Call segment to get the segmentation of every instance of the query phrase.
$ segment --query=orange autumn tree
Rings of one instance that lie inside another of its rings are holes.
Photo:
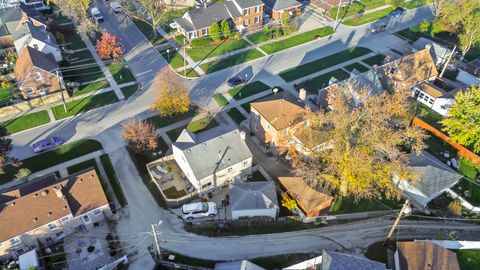
[[[187,112],[190,108],[190,99],[188,95],[188,91],[185,85],[181,81],[179,77],[168,68],[163,68],[157,75],[154,82],[153,87],[157,93],[157,97],[155,101],[151,104],[152,109],[157,110],[161,116],[165,116],[170,117],[183,113]]]
[[[157,148],[158,142],[158,136],[155,129],[152,124],[147,122],[136,119],[131,119],[122,124],[123,128],[121,134],[128,142],[127,146],[135,152],[140,153],[151,151]]]
[[[97,40],[96,46],[96,50],[100,57],[100,58],[104,60],[117,59],[123,56],[124,52],[124,48],[123,46],[119,41],[117,36],[110,34],[107,32],[103,32],[101,38]]]

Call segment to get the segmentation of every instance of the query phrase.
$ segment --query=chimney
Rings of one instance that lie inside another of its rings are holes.
[[[54,187],[53,190],[57,196],[59,198],[63,198],[64,196],[62,191],[61,188],[57,187]]]
[[[429,52],[431,50],[432,46],[433,45],[429,43],[425,45],[425,50],[426,48]]]
[[[307,92],[304,88],[301,88],[299,91],[299,99],[304,102],[305,102],[306,98]]]
[[[246,137],[246,133],[243,131],[240,132],[240,138],[243,140],[241,141],[245,141]]]

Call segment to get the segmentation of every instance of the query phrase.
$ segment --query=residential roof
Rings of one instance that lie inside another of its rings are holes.
[[[183,131],[173,146],[181,150],[184,154],[186,159],[194,174],[196,179],[200,180],[215,173],[252,157],[252,154],[244,140],[241,138],[240,131],[235,127],[228,125],[221,125],[198,134],[194,134],[184,130]]]
[[[463,70],[477,77],[480,77],[480,59],[476,59],[472,61],[463,65],[461,68]]]
[[[18,82],[22,83],[29,75],[33,67],[38,68],[47,72],[54,73],[58,66],[53,56],[53,55],[44,53],[28,46],[20,53],[20,54],[15,65],[14,70],[15,75]]]
[[[215,266],[214,270],[264,270],[264,268],[258,266],[246,260],[241,260],[243,261],[238,261],[222,263],[216,263]]]
[[[435,62],[437,62],[440,60],[446,59],[449,55],[451,51],[450,49],[435,42],[429,39],[422,37],[415,41],[412,45],[412,47],[418,50],[420,50],[425,49],[427,45],[430,45],[430,52]]]
[[[389,82],[394,85],[396,84],[400,87],[407,88],[412,87],[413,85],[438,75],[438,72],[429,50],[424,49],[416,52],[380,66],[377,70],[381,75],[381,78],[385,79],[387,84]]]
[[[43,14],[34,8],[25,4],[26,3],[20,2],[20,7],[23,12],[30,18],[35,20],[45,25],[47,25],[48,24],[47,19]]]
[[[94,169],[88,169],[61,179],[57,179],[51,176],[45,178],[41,178],[27,183],[12,191],[7,192],[7,196],[10,200],[2,202],[0,206],[0,242],[2,242],[49,223],[71,214],[75,217],[107,204],[108,202],[98,177]]]
[[[230,193],[229,191],[231,211],[242,210],[272,209],[279,209],[278,202],[275,187],[273,181],[263,181],[261,182],[234,182],[230,184]]]
[[[278,99],[267,99],[251,103],[251,107],[255,109],[267,122],[277,130],[281,130],[291,126],[297,123],[302,120],[308,111],[299,104],[293,101],[283,98]]]
[[[438,270],[460,270],[459,264],[455,252],[439,246],[431,242],[398,242],[397,245],[400,269],[417,270],[433,269]]]
[[[429,95],[435,98],[441,97],[445,94],[444,93],[442,90],[431,83],[427,82],[423,82],[418,85],[418,86],[420,89]]]
[[[332,200],[333,197],[313,189],[306,184],[304,180],[298,177],[278,177],[279,182],[280,182],[290,196],[297,201],[297,202],[305,212],[309,212],[313,210],[322,205],[325,201]]]
[[[32,23],[28,22],[27,21],[22,28],[14,32],[13,31],[12,37],[14,41],[15,41],[22,38],[27,35],[30,36],[30,39],[35,39],[51,45],[56,47],[56,41],[54,36],[43,27],[41,26],[36,26]]]
[[[256,6],[259,6],[265,4],[260,0],[233,0],[243,9],[248,8]],[[286,0],[281,0],[284,1]]]
[[[295,7],[297,7],[303,5],[299,2],[295,0],[263,0],[263,1],[267,7],[268,7],[274,11],[283,11],[283,10]]]
[[[306,127],[302,126],[295,130],[294,134],[293,135],[301,144],[311,150],[316,147],[326,142],[330,139],[329,133],[324,131],[321,131],[317,129],[310,127]]]
[[[5,31],[9,34],[16,30],[16,29],[20,23],[23,17],[22,10],[17,7],[9,7],[1,9],[0,10],[0,25],[1,25],[6,28],[1,32],[5,32]]]
[[[360,257],[348,254],[340,253],[328,250],[323,250],[322,257],[321,270],[344,270],[348,269],[363,270],[385,270],[386,268],[385,264]]]
[[[200,29],[209,27],[213,24],[224,19],[229,19],[230,17],[226,4],[222,2],[217,2],[210,5],[206,8],[205,7],[201,7],[191,10],[187,11],[185,15],[181,18],[188,20],[185,16],[187,13],[190,20],[190,25],[186,24],[185,20],[174,20],[182,26],[184,25],[188,27],[191,25],[192,29],[190,30]]]

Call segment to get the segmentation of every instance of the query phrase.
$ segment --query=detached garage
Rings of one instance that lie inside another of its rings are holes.
[[[271,181],[264,181],[262,182],[249,182],[245,183],[241,182],[237,182],[230,184],[230,194],[229,192],[231,213],[232,219],[235,220],[242,218],[259,217],[270,217],[275,220],[279,211],[279,207],[274,183]]]

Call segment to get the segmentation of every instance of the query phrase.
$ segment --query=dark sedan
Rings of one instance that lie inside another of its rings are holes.
[[[240,76],[236,76],[231,78],[227,81],[227,85],[230,87],[233,87],[238,86],[246,82],[246,78],[245,80],[244,78]]]
[[[32,150],[36,153],[37,153],[50,150],[55,148],[63,144],[63,139],[59,137],[48,137],[46,138],[41,140],[37,142],[32,145]]]

